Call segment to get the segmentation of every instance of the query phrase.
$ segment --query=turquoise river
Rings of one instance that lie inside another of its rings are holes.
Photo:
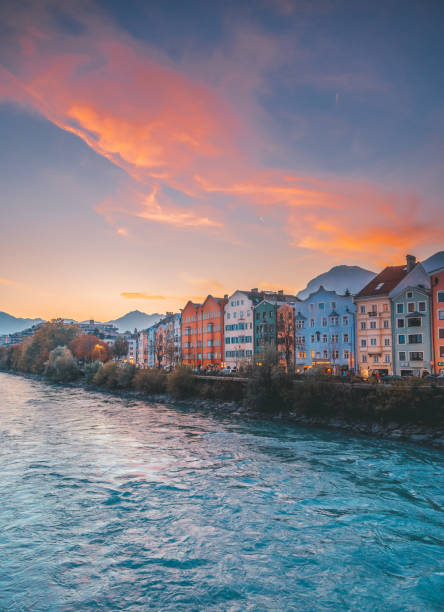
[[[157,404],[46,384],[37,380],[0,373],[0,611],[177,610],[277,611],[334,610],[444,610],[444,456],[442,451],[405,443],[354,436],[338,432],[297,427],[290,424],[164,404]]]

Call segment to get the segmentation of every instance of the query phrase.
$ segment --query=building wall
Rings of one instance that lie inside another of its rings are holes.
[[[277,303],[273,303],[265,299],[258,304],[254,309],[254,353],[256,359],[260,359],[264,352],[271,349],[276,350],[277,340],[276,316],[278,307]]]
[[[290,304],[282,304],[277,309],[277,348],[279,359],[279,365],[288,372],[293,372],[295,364],[295,306]]]
[[[394,371],[393,364],[391,304],[390,296],[371,296],[369,297],[355,298],[356,308],[356,346],[358,370],[360,375],[367,377],[376,372],[392,375]]]
[[[434,373],[439,374],[444,373],[444,269],[431,274],[431,299],[432,321],[433,347],[433,367]]]
[[[224,307],[227,300],[208,296],[203,304],[196,304],[188,302],[182,313],[182,324],[181,328],[182,342],[182,362],[192,367],[205,369],[209,367],[221,368],[223,364],[224,342]]]
[[[406,287],[392,299],[391,307],[393,336],[392,335],[394,372],[395,375],[415,375],[420,376],[425,372],[431,372],[432,351],[431,336],[430,297],[428,291],[412,287]]]
[[[253,314],[254,308],[253,300],[245,293],[240,291],[236,291],[228,298],[224,311],[224,334],[225,338],[224,357],[225,366],[239,368],[240,366],[251,362],[254,350],[254,335],[253,322],[254,318]]]
[[[355,307],[352,295],[341,295],[322,287],[296,306],[295,325],[295,333],[296,371],[303,371],[315,367],[319,367],[338,375],[342,372],[350,372],[355,371],[356,365],[355,318]]]

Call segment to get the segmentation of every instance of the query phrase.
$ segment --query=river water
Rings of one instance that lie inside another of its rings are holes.
[[[444,601],[444,487],[444,455],[441,451],[408,444],[313,429],[144,402],[50,385],[0,372],[0,610],[35,611],[138,610],[443,610]]]

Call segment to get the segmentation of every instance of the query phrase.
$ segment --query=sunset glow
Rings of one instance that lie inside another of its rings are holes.
[[[296,2],[258,2],[255,9],[228,3],[192,3],[182,17],[180,33],[165,8],[137,2],[127,15],[123,3],[103,2],[58,3],[49,1],[11,3],[0,12],[6,33],[0,44],[0,125],[3,132],[2,161],[0,309],[21,316],[92,318],[107,320],[135,308],[166,311],[181,308],[190,296],[229,293],[238,287],[272,287],[301,290],[312,277],[341,262],[373,269],[402,261],[408,251],[423,259],[444,246],[442,103],[441,73],[426,46],[435,47],[433,57],[442,57],[442,38],[427,14],[428,32],[420,30],[423,13],[413,4],[401,17],[393,5],[391,17],[402,20],[401,35],[387,47],[387,15],[377,9],[370,25],[364,10],[354,15],[355,32],[342,37],[344,19],[348,19],[346,3],[315,9]],[[410,58],[412,38],[422,31],[416,57]],[[437,85],[432,90],[423,73]]]

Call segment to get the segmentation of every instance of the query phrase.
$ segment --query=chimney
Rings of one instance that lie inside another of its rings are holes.
[[[416,257],[412,255],[407,255],[406,257],[407,267],[407,271],[409,272],[415,267],[416,263]]]

